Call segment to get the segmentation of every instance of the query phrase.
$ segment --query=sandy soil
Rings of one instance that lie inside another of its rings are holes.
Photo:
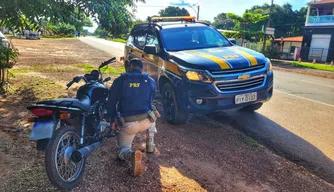
[[[129,165],[116,159],[116,139],[111,139],[89,157],[84,178],[73,191],[313,191],[334,191],[334,186],[309,173],[303,168],[277,155],[235,129],[231,125],[217,122],[205,116],[193,115],[185,126],[174,126],[167,123],[163,118],[159,119],[157,124],[158,132],[156,139],[157,150],[155,154],[144,154],[145,171],[143,176],[134,178],[129,175]],[[76,40],[43,40],[37,41],[15,40],[14,43],[21,53],[19,62],[12,72],[16,78],[11,78],[9,93],[6,97],[2,96],[0,103],[0,191],[57,191],[49,182],[44,169],[44,154],[35,150],[34,143],[27,140],[32,126],[23,120],[30,115],[25,107],[33,102],[44,99],[68,96],[73,96],[78,86],[68,91],[65,90],[65,84],[75,76],[83,73],[79,66],[84,63],[96,66],[99,62],[108,59],[108,55],[92,48]],[[135,142],[134,147],[143,150],[144,135],[139,135]],[[161,103],[156,100],[156,104],[161,111]]]

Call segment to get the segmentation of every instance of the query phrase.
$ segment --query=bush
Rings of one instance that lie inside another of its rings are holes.
[[[267,57],[271,59],[280,59],[280,58],[282,54],[280,50],[280,46],[274,45],[269,45],[271,46],[266,46],[265,52],[263,54]]]
[[[67,37],[70,36],[72,37],[76,29],[75,28],[73,25],[63,23],[59,23],[56,25],[48,25],[48,29],[52,31],[54,34],[62,37],[65,36]]]
[[[243,38],[248,41],[251,42],[257,42],[261,40],[259,39],[263,39],[264,33],[261,31],[255,31],[257,32],[249,31],[245,31],[241,30],[239,31],[230,31],[222,32],[222,34],[228,38],[240,39]]]
[[[7,72],[7,78],[8,76],[8,69],[12,68],[16,63],[19,55],[17,48],[1,46],[0,44],[0,92],[2,92],[4,91],[3,86],[7,83],[5,82],[9,80],[7,79],[9,78],[5,79]]]

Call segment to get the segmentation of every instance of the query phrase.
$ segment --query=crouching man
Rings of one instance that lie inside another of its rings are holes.
[[[141,151],[131,151],[132,143],[137,133],[147,131],[148,135],[146,145],[146,152],[153,152],[155,147],[154,140],[154,135],[157,131],[155,121],[160,115],[152,104],[152,102],[156,94],[156,85],[154,80],[145,73],[142,72],[143,64],[139,59],[132,59],[129,63],[130,67],[129,72],[123,74],[114,81],[110,89],[110,92],[108,100],[108,117],[110,117],[111,123],[115,123],[119,129],[119,133],[117,137],[117,141],[119,149],[118,156],[121,160],[130,161],[132,166],[133,176],[140,176],[143,172],[142,159],[142,155]]]

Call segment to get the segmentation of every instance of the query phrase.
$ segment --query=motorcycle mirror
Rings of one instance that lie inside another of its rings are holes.
[[[103,80],[104,83],[110,81],[111,79],[111,77],[107,77],[107,78]]]
[[[82,79],[78,76],[74,78],[73,77],[73,81],[77,83]]]

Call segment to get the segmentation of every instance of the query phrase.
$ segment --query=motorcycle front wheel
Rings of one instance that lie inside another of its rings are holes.
[[[85,160],[87,159],[82,159],[80,162],[76,163],[71,160],[71,156],[72,152],[76,150],[80,143],[80,137],[77,131],[74,127],[70,126],[62,126],[56,130],[54,135],[50,142],[45,154],[45,164],[47,175],[52,184],[56,187],[60,189],[72,189],[77,186],[83,175],[85,167]]]

